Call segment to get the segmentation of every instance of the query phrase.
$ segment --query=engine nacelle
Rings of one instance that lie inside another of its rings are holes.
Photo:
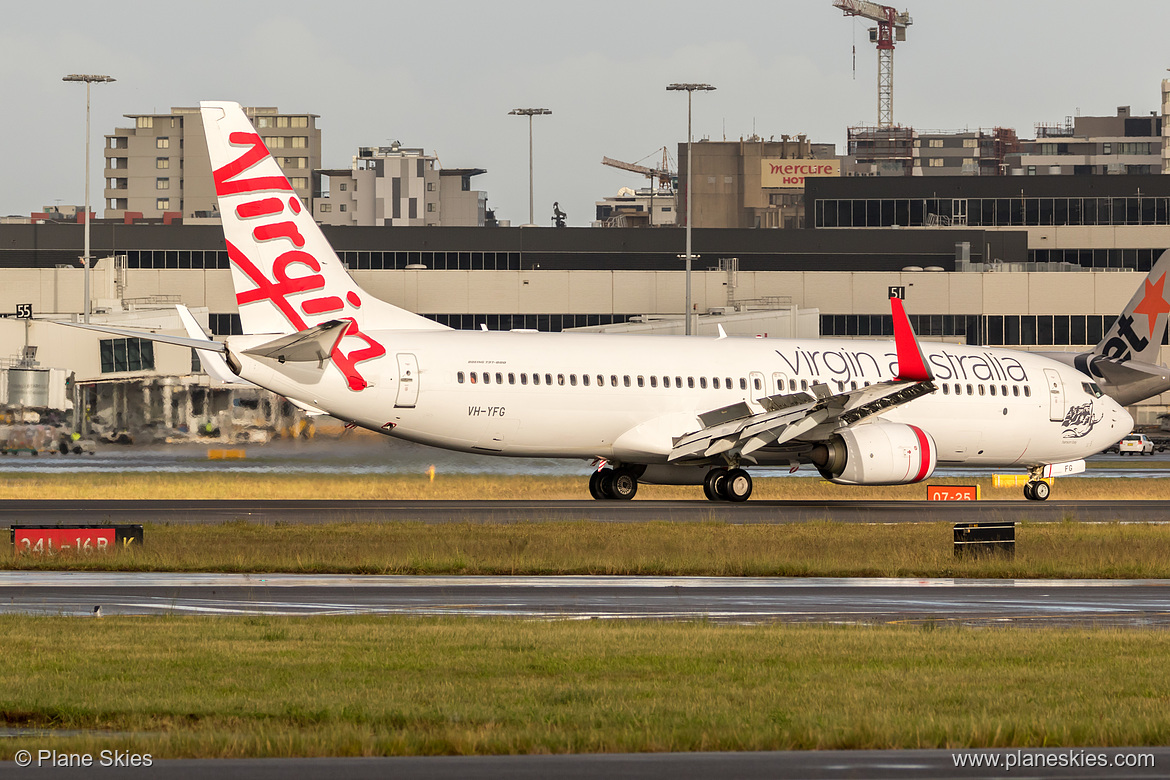
[[[811,454],[813,462],[825,479],[840,484],[869,485],[887,485],[916,483],[931,476],[936,465],[936,446],[932,436],[914,425],[881,422],[847,428],[833,435],[827,442],[816,445]]]

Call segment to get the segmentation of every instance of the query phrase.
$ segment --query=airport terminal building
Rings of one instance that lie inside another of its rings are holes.
[[[1170,246],[1170,177],[1155,175],[1117,176],[826,178],[808,181],[804,230],[694,229],[694,312],[737,323],[727,331],[743,335],[865,337],[890,335],[888,296],[901,294],[922,338],[1031,349],[1080,351],[1095,344],[1142,283],[1153,261]],[[359,284],[378,297],[456,328],[537,329],[599,328],[638,320],[680,325],[684,306],[684,231],[680,228],[466,228],[436,227],[324,227],[326,235]],[[165,224],[98,222],[92,226],[92,254],[100,259],[93,274],[94,311],[113,317],[180,302],[206,311],[211,331],[228,335],[239,328],[225,245],[218,224]],[[43,364],[82,363],[81,382],[133,378],[155,367],[101,364],[97,340],[33,344],[27,326],[14,318],[19,307],[36,318],[64,318],[82,311],[81,224],[0,224],[0,265],[7,283],[0,288],[2,353],[16,356],[24,346],[38,346]],[[1168,399],[1156,397],[1134,410],[1139,423],[1153,423]]]

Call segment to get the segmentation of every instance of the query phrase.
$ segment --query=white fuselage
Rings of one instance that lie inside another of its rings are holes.
[[[315,371],[255,358],[241,357],[242,377],[340,418],[405,439],[449,449],[513,456],[604,459],[636,463],[665,463],[675,438],[701,428],[697,415],[727,405],[826,384],[833,394],[893,378],[898,365],[892,341],[720,338],[558,333],[400,330],[369,333],[387,352],[359,366],[370,386],[355,392],[331,364]],[[921,344],[938,390],[880,415],[882,419],[916,425],[934,437],[939,464],[1034,465],[1074,461],[1105,449],[1132,429],[1132,417],[1111,398],[1097,395],[1085,376],[1070,366],[1024,352],[928,342]],[[783,452],[758,452],[759,464],[792,462],[790,447]],[[246,348],[270,336],[231,337],[229,344]]]

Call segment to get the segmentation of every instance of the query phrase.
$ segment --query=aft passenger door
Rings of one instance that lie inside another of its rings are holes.
[[[397,358],[399,373],[399,383],[395,406],[412,408],[416,406],[418,394],[418,370],[416,357],[412,354],[404,353],[398,353]]]
[[[1062,380],[1057,370],[1045,368],[1044,372],[1048,386],[1050,406],[1050,421],[1064,421],[1066,404]]]

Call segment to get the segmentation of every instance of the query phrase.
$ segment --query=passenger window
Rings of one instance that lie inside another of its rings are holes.
[[[662,380],[662,385],[665,389],[670,387],[670,378],[668,377],[663,377]]]
[[[572,386],[576,386],[577,384],[577,378],[576,374],[571,374],[570,377],[570,385]]]
[[[704,376],[699,378],[700,389],[706,389],[707,387],[707,380]]]
[[[717,376],[712,379],[712,387],[717,390],[720,389],[720,380]]]
[[[484,372],[482,376],[483,382],[485,384],[491,384],[491,376],[489,372]]]
[[[650,386],[653,388],[657,388],[658,382],[657,376],[651,376],[650,379]]]
[[[985,386],[981,384],[979,385],[978,386],[978,391],[980,396],[983,396],[985,393]]]
[[[682,378],[676,375],[675,380],[675,387],[681,389],[682,387]]]
[[[610,375],[610,383],[612,387],[618,387],[618,380],[616,375]],[[629,379],[627,375],[626,380],[626,386],[630,385],[629,384]],[[599,379],[599,385],[600,383],[600,377]]]
[[[549,372],[544,375],[545,383],[547,385],[552,385],[552,376]]]
[[[644,377],[640,375],[637,378],[637,386],[640,388],[644,387],[645,383]]]
[[[600,374],[596,376],[597,382],[597,386],[602,387],[605,385],[604,376]],[[613,379],[613,383],[616,387],[616,378],[611,378]]]
[[[508,384],[513,385],[516,383],[516,379],[515,374],[510,372],[508,375]]]
[[[949,395],[949,386],[944,383],[942,386],[942,391],[944,395]]]
[[[753,385],[754,389],[758,391],[762,389],[762,384],[759,378],[753,378]]]
[[[522,385],[527,385],[528,383],[528,375],[525,373],[521,373],[520,376],[520,380]]]
[[[688,376],[687,381],[688,388],[693,389],[695,386],[695,382],[694,377],[689,377]]]
[[[806,390],[808,389],[808,385],[807,380],[802,379],[800,383],[801,387],[801,390]]]
[[[590,385],[590,376],[586,374],[582,375],[582,383],[585,387]]]
[[[1030,386],[1024,386],[1024,393],[1025,397],[1030,397],[1031,393],[1030,392]]]
[[[1017,385],[1013,385],[1012,388],[1013,397],[1018,397],[1019,395],[1019,386]]]
[[[477,373],[475,372],[471,372],[470,375],[470,382],[474,385],[477,381]]]
[[[541,385],[540,379],[540,375],[538,373],[534,373],[532,376],[533,385]]]
[[[1008,395],[1007,385],[1001,385],[1001,395],[1005,397]]]
[[[740,389],[742,390],[746,390],[747,388],[746,379],[741,377],[739,381]]]
[[[954,391],[955,395],[961,395],[962,393],[962,386],[958,384],[954,384]]]
[[[851,390],[856,390],[858,389],[856,381],[851,381],[850,386],[851,384]]]
[[[726,377],[726,382],[725,387],[728,389],[733,389],[733,379],[730,377]]]
[[[623,383],[626,388],[631,387],[631,379],[629,375],[623,375]],[[616,380],[614,383],[616,387]]]
[[[967,384],[966,387],[966,394],[968,395],[972,395],[974,394],[973,387],[971,384]]]
[[[789,382],[789,390],[791,391],[795,391],[797,386],[796,381],[795,379],[790,379]]]
[[[457,382],[462,385],[465,381],[465,373],[461,371],[457,373]]]
[[[995,385],[991,385],[989,387],[991,397],[996,395],[996,387]]]
[[[498,384],[503,384],[502,373],[498,372],[495,375],[495,382]]]
[[[565,383],[565,375],[563,374],[558,374],[557,376],[558,384],[559,386],[563,386]]]
[[[844,382],[840,381],[837,381],[838,388],[838,392],[843,392],[844,390]]]

